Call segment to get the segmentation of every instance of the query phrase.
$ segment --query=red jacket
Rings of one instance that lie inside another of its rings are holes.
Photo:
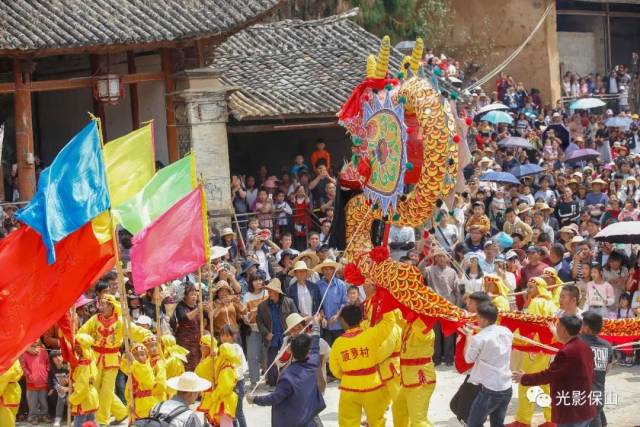
[[[32,354],[27,351],[23,353],[20,359],[27,385],[27,390],[38,391],[47,390],[48,388],[49,357],[47,351],[43,348],[39,348],[39,352],[36,354]]]
[[[521,384],[527,386],[550,384],[552,407],[552,422],[559,424],[575,423],[590,420],[596,416],[596,408],[590,404],[590,396],[594,374],[594,363],[593,354],[589,345],[577,337],[573,337],[566,344],[563,349],[558,352],[548,369],[537,373],[522,375]],[[600,398],[604,401],[604,395]]]

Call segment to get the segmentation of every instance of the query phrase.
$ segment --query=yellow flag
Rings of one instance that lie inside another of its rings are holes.
[[[138,193],[153,176],[155,172],[155,159],[153,139],[153,121],[140,128],[104,145],[103,150],[108,185],[111,202],[111,206],[115,207]],[[102,243],[112,238],[111,227],[111,219],[106,211],[93,220],[93,229],[98,240]]]

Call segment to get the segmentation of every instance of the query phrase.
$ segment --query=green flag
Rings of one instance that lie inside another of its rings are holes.
[[[111,210],[116,219],[126,230],[135,235],[156,219],[175,203],[195,188],[197,184],[195,169],[195,163],[193,155],[188,155],[182,159],[158,171],[144,187],[141,191]]]

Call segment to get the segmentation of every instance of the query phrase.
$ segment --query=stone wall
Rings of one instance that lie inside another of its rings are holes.
[[[451,44],[456,47],[468,44],[472,39],[474,44],[484,45],[481,35],[486,34],[483,17],[489,17],[497,54],[483,68],[478,74],[482,76],[483,72],[489,70],[506,59],[528,36],[546,9],[547,2],[542,0],[453,0],[456,14]],[[555,5],[545,22],[519,56],[505,69],[506,73],[513,76],[515,80],[523,82],[527,88],[541,89],[544,102],[554,103],[560,96],[560,84]],[[489,94],[495,90],[495,79],[491,79],[484,89]],[[457,27],[466,29],[464,31],[455,31]],[[481,57],[478,61],[483,62]]]

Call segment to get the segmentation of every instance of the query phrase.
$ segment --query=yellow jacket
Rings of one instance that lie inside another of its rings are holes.
[[[211,355],[204,358],[199,362],[194,371],[198,376],[207,380],[214,384],[213,372],[213,359]],[[209,407],[211,406],[211,403],[213,388],[211,388],[201,393],[201,402],[198,411],[207,412]]]
[[[153,388],[153,396],[161,402],[167,399],[167,389],[166,382],[167,378],[166,367],[165,361],[160,357],[153,358],[152,356],[151,361],[151,367],[152,365],[155,381]]]
[[[404,327],[402,333],[400,363],[401,383],[404,387],[418,387],[427,384],[435,383],[436,377],[435,368],[432,361],[432,356],[434,352],[435,335],[432,329],[427,330],[426,326],[422,320],[418,318]]]
[[[399,323],[402,321],[402,316],[399,310],[394,310],[395,323],[388,337],[385,339],[380,348],[381,355],[385,356],[384,360],[379,364],[379,371],[382,381],[386,382],[400,374],[400,349],[402,329]],[[371,308],[369,304],[365,313],[367,318],[361,322],[361,329],[367,329],[371,327]]]
[[[164,361],[165,363],[166,377],[171,378],[179,376],[185,372],[184,364],[187,360],[186,357],[189,352],[187,349],[176,344],[175,336],[169,335],[163,335],[161,338],[162,346],[165,357]]]
[[[555,268],[551,267],[548,267],[543,270],[543,274],[547,275],[553,278],[555,287],[552,291],[552,299],[555,305],[559,306],[559,302],[560,294],[562,290],[562,286],[563,280],[559,276]]]
[[[236,369],[240,362],[231,344],[225,343],[218,348],[218,353],[214,360],[214,387],[211,393],[210,405],[206,408],[208,418],[212,424],[217,425],[220,421],[219,416],[225,414],[234,419],[236,415],[236,409],[238,401],[238,396],[235,392],[235,388],[237,381]]]
[[[21,388],[18,382],[24,373],[18,359],[11,365],[12,366],[0,375],[0,407],[9,408],[18,408],[21,398]]]
[[[488,291],[492,289],[490,284],[495,284],[494,292],[491,293],[495,295],[492,300],[493,303],[499,311],[509,311],[510,307],[509,302],[507,296],[509,292],[509,288],[504,282],[501,277],[493,274],[488,274],[484,276],[483,285],[485,292],[490,292]],[[497,296],[495,291],[497,288]]]
[[[69,401],[72,406],[72,415],[81,415],[95,412],[98,408],[99,404],[99,395],[97,390],[94,385],[97,379],[98,373],[94,359],[81,359],[73,370],[72,377],[72,391],[69,397]]]
[[[547,283],[542,277],[535,277],[529,280],[534,282],[536,286],[538,294],[529,303],[526,312],[537,315],[544,316],[553,316],[559,308],[553,301],[553,298],[550,292],[547,288]]]
[[[107,319],[100,314],[93,315],[77,332],[84,333],[92,337],[94,340],[93,348],[98,368],[116,368],[120,366],[120,356],[119,352],[123,342],[123,326],[122,317],[117,315],[116,311],[111,318]],[[129,331],[133,340],[137,342],[142,342],[145,336],[148,335],[149,331],[129,322]]]
[[[491,224],[489,218],[484,214],[478,216],[474,215],[470,216],[464,228],[467,233],[470,229],[475,226],[479,226],[480,230],[482,234],[486,234],[489,232]]]
[[[141,418],[148,417],[151,410],[156,404],[160,403],[160,400],[154,396],[154,392],[155,380],[154,371],[149,361],[142,363],[136,360],[130,363],[125,355],[122,359],[121,370],[129,377],[126,389],[126,396],[128,401],[131,401],[131,393],[133,392],[134,411],[136,418]]]
[[[331,349],[329,362],[331,371],[335,376],[341,380],[340,389],[346,391],[364,392],[376,390],[384,385],[377,366],[389,356],[389,349],[383,348],[383,343],[392,332],[395,322],[395,313],[391,312],[385,314],[380,322],[374,326],[364,330],[360,327],[351,328],[335,341]]]

